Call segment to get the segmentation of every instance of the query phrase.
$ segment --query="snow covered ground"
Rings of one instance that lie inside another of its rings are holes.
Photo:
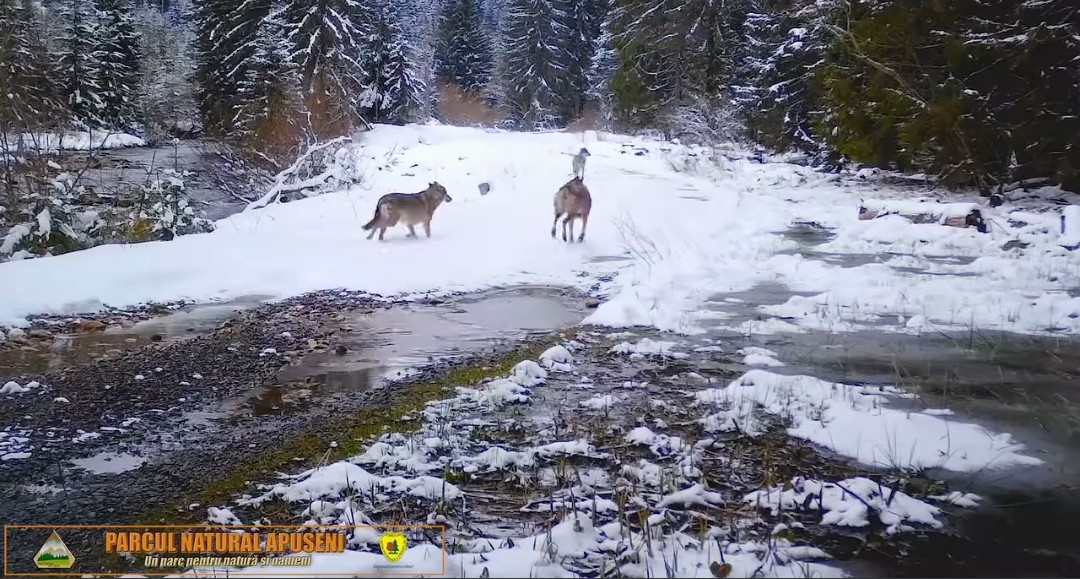
[[[724,352],[725,344],[703,336],[707,328],[748,334],[871,329],[909,333],[980,329],[1073,335],[1080,327],[1080,253],[1064,250],[1057,211],[979,206],[991,227],[989,233],[912,221],[903,215],[932,214],[940,218],[968,212],[971,204],[940,205],[884,183],[879,174],[828,175],[777,160],[762,163],[705,149],[608,135],[524,134],[439,126],[378,127],[363,137],[359,154],[370,161],[369,179],[354,189],[235,215],[218,223],[217,231],[166,242],[100,247],[68,255],[0,264],[0,326],[21,326],[34,314],[84,312],[105,305],[123,307],[153,301],[234,299],[252,295],[288,296],[338,287],[400,298],[518,284],[562,285],[593,292],[605,300],[586,321],[600,327],[648,326],[669,333],[660,340],[626,332],[607,335],[603,351],[632,365]],[[684,386],[660,391],[640,382],[607,384],[574,368],[575,343],[568,343],[488,384],[461,384],[455,397],[428,405],[420,431],[385,435],[363,455],[294,476],[232,506],[254,507],[267,499],[304,504],[307,518],[322,524],[378,522],[373,513],[388,501],[417,501],[432,524],[442,521],[440,502],[476,501],[478,494],[444,478],[445,471],[517,480],[526,473],[549,483],[550,499],[521,506],[521,513],[572,511],[547,529],[456,537],[459,551],[448,559],[447,576],[573,576],[619,568],[631,576],[718,576],[717,563],[731,576],[837,576],[841,571],[820,563],[828,554],[791,541],[788,527],[732,541],[728,524],[700,514],[722,502],[759,524],[754,514],[812,506],[816,524],[881,527],[889,534],[942,526],[941,505],[975,506],[979,498],[959,492],[919,498],[862,477],[834,480],[796,479],[740,496],[720,496],[703,474],[703,461],[718,461],[735,472],[745,468],[714,445],[732,431],[756,438],[779,420],[792,438],[808,441],[864,466],[905,471],[939,467],[964,472],[1041,464],[1010,436],[958,420],[946,409],[913,409],[904,403],[911,394],[892,388],[868,388],[779,373],[791,367],[770,350],[750,346],[731,353],[748,371],[726,384],[687,374]],[[364,239],[376,198],[390,191],[417,192],[432,180],[444,184],[454,201],[437,209],[431,239],[406,240],[404,228],[388,230],[386,242]],[[585,244],[567,244],[550,239],[552,194],[570,177],[570,155],[584,144],[592,153],[585,173],[594,204]],[[585,468],[568,485],[558,466],[573,459],[603,463],[611,454],[594,440],[601,435],[648,454],[615,472]],[[753,305],[754,319],[744,314],[745,304],[724,296],[768,283],[799,292],[778,305]],[[318,558],[318,571],[361,573],[385,562],[378,553],[352,552]],[[620,495],[645,513],[643,526],[632,529],[613,515],[621,478],[637,481],[633,493]],[[559,408],[612,428],[573,436],[557,427]],[[510,421],[531,433],[513,444],[480,443],[472,432],[503,428]],[[643,427],[637,419],[654,411],[717,439],[691,440],[662,419]],[[822,238],[811,246],[788,233],[795,223],[812,223]],[[859,221],[859,205],[900,214]],[[408,551],[417,566],[430,564],[430,545]],[[13,435],[0,452],[17,459],[22,449]],[[559,392],[553,400],[535,402],[544,391]],[[527,407],[508,420],[503,409]],[[478,184],[491,183],[491,192],[481,196]],[[356,538],[368,549],[372,537]]]
[[[599,285],[608,300],[589,320],[604,325],[642,324],[678,332],[698,332],[704,323],[725,325],[745,333],[870,327],[909,332],[949,329],[998,329],[1029,333],[1072,333],[1080,328],[1080,299],[1068,293],[1080,280],[1080,254],[1060,248],[1058,214],[983,209],[992,225],[990,234],[932,224],[916,224],[896,215],[863,222],[856,217],[860,200],[911,197],[872,178],[851,180],[784,163],[718,159],[707,149],[592,133],[521,134],[442,126],[379,127],[362,137],[363,156],[370,160],[369,180],[354,189],[232,216],[218,223],[217,231],[168,242],[105,246],[64,256],[0,264],[0,326],[22,325],[30,314],[82,312],[105,304],[120,307],[149,301],[229,299],[253,294],[287,296],[319,289],[341,287],[388,295],[465,291],[518,283],[557,284],[589,289],[606,274],[617,274],[613,282]],[[360,227],[371,218],[376,198],[390,191],[416,192],[437,179],[455,199],[437,210],[431,239],[405,240],[403,227],[387,232],[387,242],[367,241]],[[567,245],[550,240],[552,193],[570,177],[570,154],[584,144],[592,154],[585,174],[595,202],[585,244]],[[778,282],[804,294],[761,310],[768,323],[724,320],[722,311],[703,312],[701,305],[721,293],[747,290],[762,282]],[[834,237],[810,251],[782,233],[798,220],[829,227]],[[829,254],[874,254],[873,263],[837,263]],[[481,196],[478,184],[491,182],[491,193]]]

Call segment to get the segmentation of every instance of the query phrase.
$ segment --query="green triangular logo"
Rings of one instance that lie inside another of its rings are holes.
[[[34,562],[38,568],[49,569],[67,569],[73,566],[75,559],[57,533],[54,530],[34,557]]]

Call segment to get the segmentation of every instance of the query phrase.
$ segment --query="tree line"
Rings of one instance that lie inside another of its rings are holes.
[[[295,152],[297,143],[342,135],[370,123],[401,123],[429,119],[438,104],[437,83],[453,84],[497,110],[506,127],[528,130],[562,128],[584,117],[597,117],[619,131],[655,130],[682,139],[742,139],[776,151],[800,151],[826,166],[854,162],[932,174],[948,183],[975,185],[986,193],[1018,180],[1042,179],[1080,189],[1080,10],[1065,0],[959,0],[948,2],[909,0],[440,0],[143,0],[0,0],[0,83],[7,97],[0,119],[4,126],[41,122],[100,127],[132,127],[152,117],[198,117],[207,132],[247,142],[275,157]]]

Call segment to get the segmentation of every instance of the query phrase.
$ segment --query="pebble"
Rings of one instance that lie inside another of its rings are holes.
[[[107,325],[105,322],[98,320],[83,320],[78,325],[79,330],[84,332],[103,331],[106,329]]]

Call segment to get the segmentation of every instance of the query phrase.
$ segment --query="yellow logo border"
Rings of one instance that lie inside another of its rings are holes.
[[[407,537],[401,531],[386,531],[380,536],[379,543],[380,550],[385,558],[392,563],[398,562],[404,555],[408,547]],[[390,552],[388,548],[392,541],[400,539],[400,550],[395,553]]]

